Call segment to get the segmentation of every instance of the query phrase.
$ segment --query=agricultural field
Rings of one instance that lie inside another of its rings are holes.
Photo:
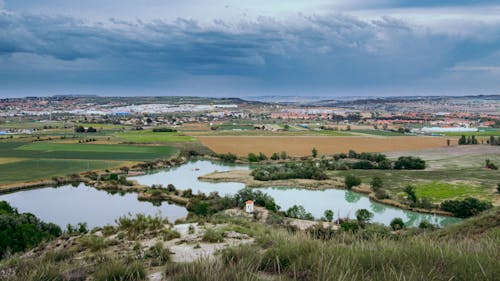
[[[191,142],[197,140],[191,136],[187,136],[177,132],[153,132],[149,130],[140,131],[130,131],[120,132],[113,134],[113,137],[117,138],[121,140],[129,142],[142,143],[160,143],[183,142]]]
[[[0,184],[28,181],[80,172],[97,169],[105,169],[113,167],[118,167],[130,162],[145,161],[159,159],[168,158],[178,153],[179,149],[169,146],[112,145],[111,144],[75,143],[58,143],[45,141],[41,142],[24,142],[4,141],[0,143]]]
[[[128,162],[122,161],[85,160],[71,159],[26,159],[26,160],[5,164],[0,164],[0,185],[5,184],[30,181],[58,176],[64,176],[69,174],[82,172],[92,170],[113,168],[125,165]]]
[[[408,136],[406,135],[398,132],[388,131],[379,130],[363,129],[354,129],[356,130],[352,130],[349,132],[358,133],[371,135],[382,136]]]
[[[468,136],[481,136],[485,137],[494,136],[500,136],[500,129],[493,129],[491,130],[487,130],[475,132],[447,132],[439,133],[446,136],[450,136],[459,137],[463,135]]]
[[[395,137],[361,137],[357,136],[347,137],[319,136],[267,136],[263,137],[257,136],[199,136],[198,139],[205,145],[217,153],[225,153],[229,152],[237,154],[239,156],[245,156],[252,152],[262,152],[269,155],[275,152],[286,151],[289,155],[298,156],[310,155],[313,148],[316,148],[320,154],[330,154],[342,152],[346,152],[351,149],[360,152],[372,152],[401,151],[414,150],[446,146],[446,139],[438,137],[419,137],[415,136]]]

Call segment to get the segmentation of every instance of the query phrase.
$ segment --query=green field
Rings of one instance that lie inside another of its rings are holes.
[[[416,192],[418,197],[422,198],[424,197],[429,199],[434,202],[440,202],[444,200],[451,199],[463,199],[472,196],[478,198],[487,198],[488,194],[485,189],[473,184],[458,183],[436,182],[431,182],[429,183],[421,183],[416,185]]]
[[[22,182],[48,178],[55,176],[64,176],[69,174],[82,172],[90,170],[111,168],[116,167],[123,166],[126,162],[118,161],[90,160],[79,160],[71,159],[67,160],[63,159],[28,159],[28,160],[5,164],[0,165],[0,184],[5,184],[9,183]]]
[[[127,161],[147,161],[168,158],[178,153],[178,149],[168,146],[147,146],[133,145],[93,144],[42,142],[21,142],[5,141],[0,143],[0,184],[40,179],[97,169],[102,169],[121,166]]]
[[[463,135],[468,136],[500,136],[500,129],[496,130],[483,131],[475,132],[449,132],[439,133],[447,136],[454,136],[459,137]]]
[[[176,132],[153,132],[150,130],[145,130],[143,131],[132,131],[120,132],[113,134],[113,136],[120,139],[124,141],[139,143],[159,143],[182,142],[189,142],[197,140],[190,136],[186,136]]]
[[[359,133],[372,135],[383,136],[405,136],[407,135],[397,132],[388,131],[378,130],[371,130],[367,129],[363,130],[364,129],[361,129],[357,130],[351,130],[351,132],[355,133]]]

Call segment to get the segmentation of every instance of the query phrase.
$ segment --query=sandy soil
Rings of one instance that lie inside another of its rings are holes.
[[[217,153],[225,153],[229,152],[237,154],[239,156],[246,156],[251,152],[262,152],[269,155],[275,152],[286,151],[289,155],[296,156],[301,156],[310,155],[313,148],[317,148],[320,154],[330,154],[342,152],[347,152],[352,149],[358,152],[378,152],[415,150],[442,147],[446,146],[446,139],[439,137],[422,137],[418,136],[392,137],[341,137],[319,136],[231,136],[201,136],[197,138],[205,145]]]

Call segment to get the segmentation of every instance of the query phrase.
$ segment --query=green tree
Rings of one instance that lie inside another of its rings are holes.
[[[287,153],[284,151],[283,150],[280,154],[280,158],[283,160],[286,160],[288,157]]]
[[[391,228],[395,231],[400,230],[405,228],[405,226],[404,222],[401,218],[397,217],[399,218],[394,218],[390,223]]]
[[[370,221],[373,217],[373,213],[365,209],[360,209],[356,211],[356,217],[361,226],[363,226]]]
[[[353,175],[349,174],[350,175],[346,175],[344,179],[345,181],[345,185],[348,190],[351,190],[352,188],[352,187],[360,185],[362,181],[361,180],[361,179]]]
[[[249,153],[248,156],[248,161],[251,162],[257,162],[259,161],[259,157],[255,154],[253,153]]]
[[[333,221],[334,213],[332,210],[328,209],[329,210],[325,210],[324,213],[325,218],[330,222]]]
[[[312,157],[315,158],[318,156],[318,150],[315,148],[313,148],[312,151]]]
[[[274,152],[270,158],[272,160],[279,160],[280,158],[279,154],[275,152],[275,154]]]
[[[376,191],[382,188],[383,186],[383,181],[381,177],[375,176],[374,178],[373,176],[371,183],[371,187],[373,191]]]
[[[415,189],[415,187],[410,185],[407,185],[404,189],[404,191],[407,195],[407,199],[414,203],[418,202],[417,201],[417,197]]]
[[[295,218],[309,220],[313,220],[314,218],[312,214],[306,211],[304,207],[300,205],[294,205],[291,207],[286,211],[285,212],[285,216],[292,218]]]

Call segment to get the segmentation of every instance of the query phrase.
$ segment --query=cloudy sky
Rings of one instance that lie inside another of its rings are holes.
[[[263,0],[47,0],[0,0],[0,97],[35,95],[74,94],[127,95],[194,95],[217,96],[301,95],[342,96],[369,95],[500,94],[500,0]]]

